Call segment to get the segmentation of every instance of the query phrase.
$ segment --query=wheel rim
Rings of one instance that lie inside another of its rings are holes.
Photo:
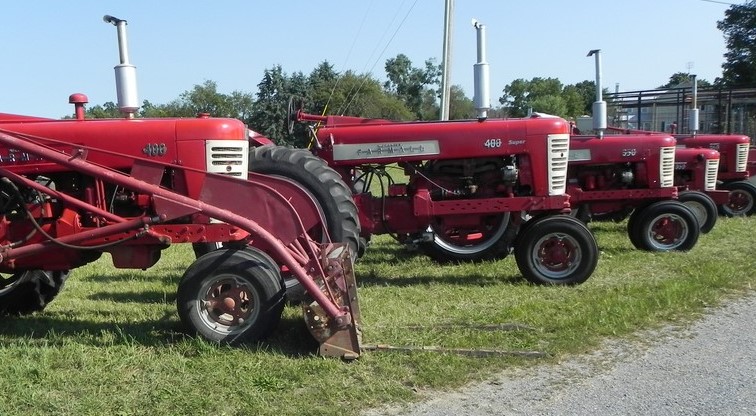
[[[689,232],[688,225],[684,218],[677,214],[663,214],[654,218],[651,222],[646,234],[648,241],[652,248],[659,250],[670,250],[679,246],[688,238]]]
[[[261,303],[258,293],[249,282],[234,275],[220,275],[215,279],[205,282],[199,291],[200,297],[197,303],[201,320],[207,327],[218,333],[226,335],[243,332],[254,323],[259,314],[259,310],[256,306]]]
[[[730,191],[729,196],[728,202],[725,207],[730,211],[732,215],[743,215],[749,212],[753,208],[754,202],[748,192],[738,189]]]
[[[552,233],[544,236],[537,241],[535,245],[535,249],[532,253],[532,262],[538,272],[547,277],[553,279],[562,279],[568,277],[579,267],[582,257],[579,243],[575,238],[567,234],[561,233]]]
[[[434,244],[438,247],[448,252],[459,255],[474,255],[488,249],[498,243],[506,231],[509,223],[509,213],[492,218],[493,221],[482,219],[482,225],[476,229],[472,230],[468,230],[452,228],[447,229],[439,225],[432,225],[429,230],[435,233]]]
[[[708,213],[705,206],[701,203],[696,201],[687,201],[683,203],[692,211],[702,228],[708,219]]]

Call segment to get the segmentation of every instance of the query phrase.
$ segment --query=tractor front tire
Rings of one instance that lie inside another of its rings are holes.
[[[177,299],[178,314],[182,322],[191,332],[211,341],[233,345],[265,339],[274,329],[280,320],[284,305],[285,293],[278,266],[268,255],[252,247],[248,247],[241,249],[221,249],[213,251],[198,258],[185,272],[178,286]]]
[[[304,187],[319,204],[326,223],[327,231],[333,242],[345,243],[357,257],[361,256],[365,247],[361,245],[358,212],[350,190],[343,181],[340,175],[322,160],[306,150],[289,148],[278,146],[261,146],[250,150],[249,171],[262,174],[284,177],[290,179]],[[320,241],[325,236],[312,236],[316,241]]]
[[[729,198],[728,202],[720,206],[719,210],[722,215],[729,217],[750,216],[756,213],[756,186],[748,181],[727,182],[720,188],[729,191]]]
[[[577,285],[587,280],[593,272],[597,264],[598,258],[598,248],[595,238],[587,227],[580,221],[568,215],[551,215],[530,220],[526,226],[521,229],[514,248],[514,253],[517,264],[524,277],[532,283],[543,285]]]
[[[707,233],[712,230],[716,223],[718,216],[718,210],[716,204],[709,196],[702,192],[698,191],[687,191],[679,193],[678,200],[687,206],[695,215],[699,223],[701,233]]]
[[[663,200],[651,204],[633,213],[628,224],[628,232],[631,241],[635,247],[641,250],[658,252],[675,251],[687,251],[693,248],[698,240],[701,228],[695,215],[688,207],[681,202],[674,200]]]

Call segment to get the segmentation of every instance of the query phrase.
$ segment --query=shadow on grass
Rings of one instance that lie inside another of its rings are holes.
[[[30,345],[55,346],[64,346],[72,343],[101,348],[139,346],[161,348],[174,348],[186,356],[197,355],[208,350],[220,352],[225,348],[236,350],[248,350],[252,352],[262,352],[296,358],[314,356],[317,352],[318,344],[309,333],[302,319],[283,318],[269,338],[263,341],[243,343],[232,346],[205,340],[197,336],[188,335],[174,314],[167,314],[161,319],[154,321],[130,322],[100,322],[83,319],[74,319],[68,316],[55,314],[41,313],[27,316],[3,316],[3,325],[0,329],[0,345],[17,342]]]
[[[174,290],[170,292],[149,290],[143,291],[125,292],[97,293],[88,296],[87,299],[98,301],[111,301],[121,303],[137,303],[154,304],[175,303],[176,299],[176,294]]]
[[[481,286],[496,286],[504,284],[511,285],[530,285],[521,274],[512,274],[501,276],[496,276],[477,274],[471,274],[467,273],[463,276],[457,275],[451,272],[444,275],[429,276],[394,277],[380,276],[372,272],[357,275],[357,282],[359,286],[392,286],[403,287],[435,284],[452,285]]]
[[[417,250],[410,250],[398,244],[392,245],[384,244],[368,247],[366,253],[368,254],[358,259],[358,263],[366,265],[381,265],[387,262],[409,262],[417,260],[419,258],[424,259],[425,257],[423,253]]]
[[[98,274],[82,276],[71,275],[76,279],[86,282],[109,283],[151,281],[158,281],[173,284],[179,282],[185,270],[176,266],[175,270],[164,271],[157,273],[153,270],[145,271],[133,270],[118,272],[107,271],[107,274]]]

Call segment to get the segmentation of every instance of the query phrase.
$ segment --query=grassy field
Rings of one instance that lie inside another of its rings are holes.
[[[635,251],[626,237],[624,223],[591,224],[601,250],[599,265],[593,276],[580,287],[536,287],[523,282],[512,258],[481,264],[440,267],[418,254],[409,253],[388,238],[377,238],[356,268],[364,326],[363,342],[371,344],[544,352],[546,356],[532,359],[506,355],[478,358],[450,353],[426,352],[369,352],[351,363],[315,356],[316,345],[305,329],[298,307],[287,307],[280,327],[266,343],[242,348],[222,347],[184,336],[175,311],[175,286],[192,257],[188,247],[176,246],[165,252],[158,266],[148,271],[114,270],[106,258],[74,272],[60,296],[42,313],[24,317],[4,317],[0,332],[0,415],[206,414],[223,415],[275,414],[280,415],[353,414],[370,407],[416,399],[420,390],[454,388],[505,368],[555,360],[594,349],[606,337],[623,337],[670,322],[686,323],[726,298],[744,295],[756,282],[756,219],[724,219],[688,253],[650,253]],[[511,322],[527,326],[519,331],[489,326]]]

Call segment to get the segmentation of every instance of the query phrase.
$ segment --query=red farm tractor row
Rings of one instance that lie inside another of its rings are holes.
[[[681,197],[700,217],[706,211],[713,212],[710,201],[704,201],[699,194],[703,193],[712,199],[720,214],[728,217],[750,215],[756,213],[756,186],[748,180],[756,174],[756,149],[749,150],[751,138],[740,134],[699,134],[698,101],[698,89],[695,75],[693,75],[693,87],[689,120],[689,134],[672,134],[677,142],[676,154],[679,165],[676,165],[675,186],[682,192]],[[608,127],[606,123],[606,104],[601,99],[601,59],[599,50],[593,50],[589,55],[596,55],[596,92],[597,98],[594,104],[594,128],[602,134],[606,131],[613,134],[637,135],[652,137],[656,132]],[[716,179],[712,175],[712,170],[714,157],[710,150],[720,153]],[[710,228],[711,219],[706,218],[701,221],[704,229]],[[702,175],[700,163],[706,162]]]
[[[139,119],[132,116],[137,107],[134,68],[128,61],[124,20],[105,16],[118,30],[121,64],[115,67],[120,107],[127,117],[115,120],[85,120],[83,107],[87,98],[80,94],[70,96],[77,112],[74,120],[57,120],[0,113],[0,273],[0,312],[20,314],[43,309],[57,294],[70,271],[109,253],[115,267],[147,269],[157,262],[163,249],[174,243],[193,243],[198,255],[179,282],[177,298],[178,315],[190,331],[212,340],[232,343],[264,338],[279,322],[288,286],[301,285],[305,322],[325,355],[353,358],[360,354],[360,317],[352,261],[373,234],[392,234],[441,261],[500,259],[512,252],[524,278],[539,284],[578,284],[590,277],[598,261],[598,244],[582,219],[629,215],[628,232],[632,243],[645,250],[687,250],[697,241],[700,223],[695,214],[675,199],[675,139],[666,135],[601,137],[571,135],[571,124],[560,118],[540,115],[519,119],[486,119],[484,104],[478,120],[431,122],[395,122],[354,117],[312,115],[291,109],[290,121],[318,123],[312,151],[282,148],[251,132],[236,120],[201,117],[194,119]],[[716,152],[698,151],[690,176],[709,184]],[[395,184],[387,170],[400,168],[409,181]],[[369,192],[371,182],[382,183],[380,196]]]
[[[716,211],[708,195],[688,190],[682,194],[694,209],[676,200],[676,139],[668,135],[639,134],[616,136],[574,136],[567,122],[559,118],[539,115],[524,119],[499,120],[486,118],[487,73],[482,42],[484,26],[476,25],[478,32],[478,63],[476,67],[476,107],[480,111],[478,120],[443,122],[397,122],[350,117],[312,115],[290,109],[289,121],[313,122],[313,152],[335,169],[353,190],[359,212],[363,238],[368,241],[372,234],[392,234],[405,243],[413,244],[438,261],[472,261],[505,257],[512,250],[524,276],[535,283],[570,284],[582,282],[587,276],[579,262],[595,254],[580,248],[589,246],[577,235],[586,231],[560,214],[567,211],[567,193],[572,216],[586,222],[590,219],[624,219],[629,215],[628,234],[635,247],[651,251],[688,250],[694,246],[701,231],[709,231],[716,220]],[[683,160],[693,158],[694,163],[685,163],[684,169],[706,183],[707,190],[716,178],[717,153],[701,151],[694,155],[681,154]],[[387,170],[399,167],[407,178],[407,183],[395,183]],[[377,196],[369,191],[373,182],[381,185]],[[563,166],[562,154],[554,150],[566,151],[569,163]]]

